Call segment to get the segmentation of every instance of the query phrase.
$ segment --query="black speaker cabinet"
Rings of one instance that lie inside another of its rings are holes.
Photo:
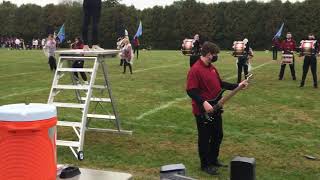
[[[231,170],[230,180],[256,180],[255,175],[255,167],[256,165],[255,160],[254,158],[250,158],[237,156],[232,160],[230,164]]]

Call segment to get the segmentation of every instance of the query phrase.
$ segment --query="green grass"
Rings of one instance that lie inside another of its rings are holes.
[[[81,162],[76,160],[68,148],[58,147],[58,159],[59,163],[73,164],[84,167],[129,172],[133,174],[136,179],[159,179],[159,168],[163,165],[175,163],[182,163],[186,165],[188,175],[200,179],[212,179],[212,178],[199,170],[199,162],[197,150],[197,134],[195,122],[191,112],[190,100],[185,94],[185,84],[189,63],[188,58],[177,51],[141,51],[140,58],[133,64],[134,74],[123,74],[117,58],[111,59],[107,61],[113,92],[124,129],[134,131],[132,136],[93,132],[87,132],[84,149],[85,155],[85,160]],[[320,162],[304,159],[305,154],[313,155],[320,158],[320,113],[318,109],[320,98],[320,90],[312,88],[312,79],[309,71],[305,88],[298,88],[302,70],[302,60],[297,57],[296,64],[297,81],[291,80],[289,68],[286,68],[284,81],[278,81],[279,63],[271,60],[271,53],[261,52],[255,52],[253,67],[268,63],[254,70],[254,79],[247,90],[240,93],[225,105],[224,122],[224,138],[221,150],[221,158],[226,164],[236,155],[256,158],[256,172],[258,180],[316,180],[320,179]],[[16,51],[0,50],[0,105],[29,101],[33,102],[46,103],[51,85],[53,75],[49,70],[46,58],[41,51]],[[227,52],[222,52],[216,65],[223,78],[235,83],[236,68],[234,58]],[[221,174],[213,179],[229,179],[229,169],[220,169]],[[75,116],[77,112],[65,112],[58,118],[65,119]],[[68,136],[71,132],[62,128],[61,133]],[[157,108],[153,113],[144,114]]]

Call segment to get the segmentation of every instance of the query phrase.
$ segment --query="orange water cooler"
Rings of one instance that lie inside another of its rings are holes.
[[[43,104],[14,104],[8,105],[0,106],[0,180],[56,180],[56,125],[57,121],[56,112],[56,107],[51,105]]]

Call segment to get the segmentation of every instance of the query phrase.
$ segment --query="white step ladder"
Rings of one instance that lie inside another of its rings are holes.
[[[61,140],[57,140],[57,145],[62,146],[68,146],[71,150],[77,159],[82,160],[84,159],[84,155],[83,150],[85,134],[85,130],[91,130],[107,132],[112,132],[128,134],[132,135],[132,131],[121,130],[120,120],[115,105],[115,103],[112,97],[111,87],[108,79],[107,68],[104,60],[108,57],[114,56],[118,54],[117,50],[94,51],[72,50],[56,51],[56,53],[60,56],[59,59],[48,101],[48,104],[52,104],[59,108],[66,108],[81,109],[81,121],[74,122],[70,121],[58,121],[57,126],[71,127],[76,135],[77,141]],[[114,121],[116,129],[97,128],[89,128],[89,122],[90,119]],[[75,91],[77,103],[63,102],[59,102],[55,101],[56,96],[64,91],[69,91],[71,90]],[[98,106],[103,109],[102,103],[107,103],[111,104],[113,114],[95,114],[96,109]],[[91,68],[71,68],[71,63],[76,60],[82,60],[88,64],[94,66]],[[88,74],[88,84],[80,83],[73,74],[75,72],[83,72]],[[71,84],[59,84],[59,80],[67,73],[71,74]],[[104,83],[96,86],[95,81],[98,74],[99,66],[101,67]],[[101,94],[106,91],[108,93],[108,97],[94,97],[93,92],[95,89],[99,89]],[[89,112],[90,103],[97,103],[94,107],[93,113]],[[58,117],[60,118],[58,110]]]

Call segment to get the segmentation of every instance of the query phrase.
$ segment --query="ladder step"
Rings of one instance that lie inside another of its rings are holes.
[[[57,140],[56,143],[57,145],[64,146],[75,147],[79,147],[80,146],[80,142],[76,141],[69,141]]]
[[[57,71],[64,72],[85,72],[92,73],[93,71],[93,69],[91,68],[58,68]]]
[[[105,119],[115,120],[117,118],[113,115],[107,115],[93,114],[87,114],[87,117],[90,118]]]
[[[95,102],[111,102],[111,99],[109,98],[90,98],[90,101]],[[84,101],[87,99],[85,97],[81,97],[81,100]]]
[[[96,128],[88,128],[89,131],[94,131],[103,132],[107,132],[118,133],[123,134],[132,135],[132,131],[123,130],[119,129],[121,130],[112,129],[108,129]]]
[[[108,87],[105,85],[93,85],[92,88],[99,89],[106,89]]]
[[[95,60],[98,58],[96,57],[81,56],[62,56],[64,55],[60,56],[60,60],[62,61],[67,60],[76,60],[74,59],[78,60],[80,59],[83,60]],[[78,54],[81,55],[81,53]]]
[[[89,89],[89,85],[83,85],[79,84],[77,85],[57,85],[53,86],[53,88],[57,89],[61,89],[76,90],[87,90]]]
[[[79,127],[79,129],[82,125],[82,123],[78,122],[73,122],[63,121],[59,121],[58,120],[57,125],[61,126],[74,127]]]
[[[52,104],[58,107],[71,108],[84,108],[85,106],[85,104],[81,104],[71,103],[67,103],[53,102]]]

